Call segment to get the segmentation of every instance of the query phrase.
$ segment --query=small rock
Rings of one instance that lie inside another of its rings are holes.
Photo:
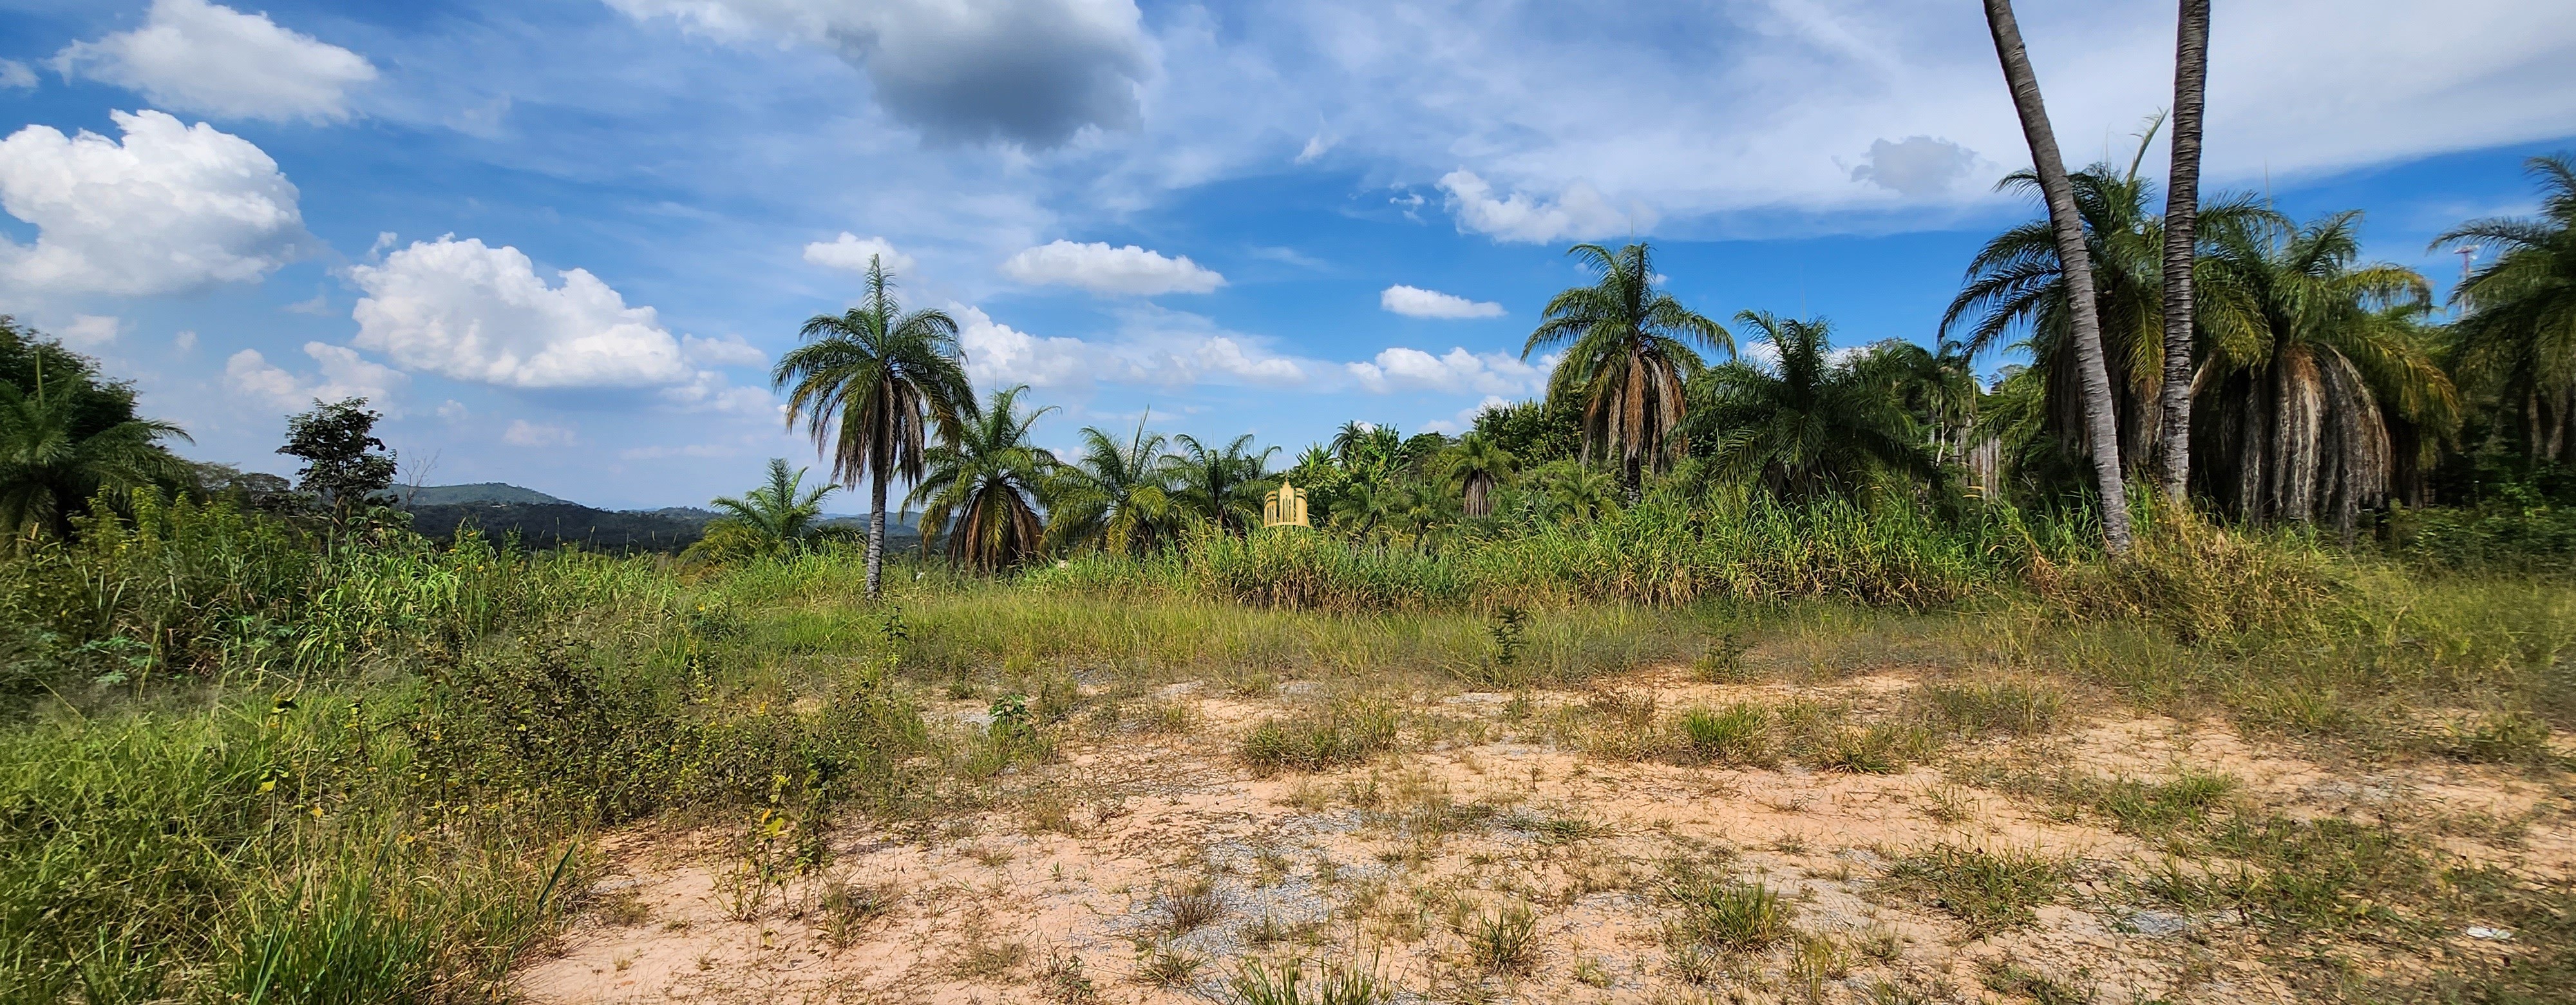
[[[2181,915],[2157,910],[2137,910],[2129,913],[2122,920],[2122,926],[2135,933],[2155,937],[2164,937],[2179,934],[2189,925],[2187,919]]]

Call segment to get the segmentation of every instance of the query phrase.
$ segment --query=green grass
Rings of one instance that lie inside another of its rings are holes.
[[[1969,848],[1944,843],[1903,857],[1889,870],[1888,884],[1962,920],[1973,938],[2021,927],[2035,921],[2035,908],[2053,903],[2063,895],[2071,879],[2066,862],[2029,851]]]
[[[1668,948],[1709,947],[1738,951],[1761,950],[1790,937],[1793,908],[1766,885],[1691,874],[1668,884],[1664,892],[1678,912],[1665,931]]]

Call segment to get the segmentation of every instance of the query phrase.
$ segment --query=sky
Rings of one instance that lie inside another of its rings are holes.
[[[368,397],[411,483],[503,481],[610,508],[690,505],[752,485],[769,456],[813,462],[813,444],[787,425],[768,373],[807,317],[852,306],[872,255],[893,269],[903,303],[952,315],[979,391],[1027,383],[1041,444],[1068,449],[1082,426],[1188,434],[1215,444],[1248,432],[1290,454],[1349,420],[1456,432],[1487,402],[1536,396],[1549,360],[1520,352],[1550,295],[1589,278],[1564,251],[1576,241],[1650,241],[1670,291],[1721,322],[1748,308],[1831,319],[1839,345],[1895,338],[1928,343],[1977,245],[2039,209],[1993,183],[2030,161],[1977,6],[1957,0],[1758,0],[1700,3],[1306,1],[1260,4],[1060,0],[141,0],[0,0],[0,307],[136,383],[146,412],[188,429],[187,456],[281,473],[284,417],[319,398]],[[2265,195],[2297,218],[2363,209],[2366,253],[2450,281],[2462,263],[2427,242],[2462,219],[2535,210],[2524,160],[2576,144],[2576,5],[2510,0],[2274,0],[2219,6],[2213,27],[2204,189]],[[2023,0],[2019,16],[2068,161],[2128,163],[2144,120],[2171,102],[2173,4],[2106,0]]]

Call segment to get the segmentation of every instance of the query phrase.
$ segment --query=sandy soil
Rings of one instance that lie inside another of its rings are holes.
[[[2263,963],[2253,932],[2225,917],[2195,917],[2145,904],[2129,882],[2163,853],[2040,800],[1960,783],[1960,765],[1984,763],[2152,780],[2190,771],[2234,778],[2241,797],[2289,815],[2336,815],[2438,828],[2445,851],[2556,883],[2576,874],[2576,849],[2562,795],[2510,771],[2449,764],[2326,765],[2213,722],[2086,721],[2043,738],[1951,744],[1933,763],[1888,776],[1642,763],[1592,756],[1542,738],[1539,712],[1586,696],[1546,692],[1516,711],[1505,694],[1423,696],[1406,749],[1349,770],[1255,778],[1232,757],[1242,733],[1263,716],[1287,714],[1311,693],[1244,699],[1182,684],[1161,695],[1198,719],[1188,733],[1071,737],[1054,762],[1009,780],[1021,790],[982,814],[900,833],[849,827],[834,832],[829,865],[752,901],[741,882],[740,832],[637,830],[611,842],[615,872],[592,892],[600,905],[518,979],[522,995],[539,1002],[1176,1002],[1220,1000],[1245,961],[1298,959],[1370,967],[1408,1000],[1561,1002],[2006,1001],[1979,977],[2003,960],[2102,1001],[2281,1002],[2302,1000],[2295,980]],[[1936,844],[2038,853],[2072,862],[2076,883],[2032,925],[1978,938],[1953,916],[1884,882],[1894,861]],[[1662,937],[1674,910],[1656,895],[1667,875],[1694,867],[1765,884],[1791,902],[1798,939],[1730,958],[1720,974],[1685,981]],[[1826,688],[1708,686],[1662,670],[1605,685],[1671,709],[1749,699],[1885,703],[1915,683],[1903,672],[1863,677]],[[1535,953],[1524,968],[1496,972],[1472,960],[1467,933],[1517,908],[1535,917]],[[1212,917],[1185,927],[1174,922],[1179,907],[1212,903]],[[2498,951],[2463,937],[2455,952]]]

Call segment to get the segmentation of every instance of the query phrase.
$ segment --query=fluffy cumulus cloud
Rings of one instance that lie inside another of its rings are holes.
[[[882,237],[860,238],[850,232],[841,232],[835,241],[808,243],[803,250],[803,258],[806,262],[827,267],[862,272],[868,269],[872,260],[880,262],[887,271],[899,273],[910,271],[916,263],[913,258],[895,249],[892,244]]]
[[[1076,243],[1062,239],[1018,252],[1003,263],[1003,273],[1020,282],[1041,285],[1067,285],[1098,293],[1148,296],[1171,293],[1206,293],[1226,284],[1223,275],[1195,264],[1187,256],[1170,257],[1133,245],[1114,247],[1106,243]]]
[[[315,372],[301,376],[271,363],[257,350],[245,349],[234,354],[226,362],[224,385],[232,392],[279,410],[297,410],[308,406],[312,401],[362,397],[390,413],[398,413],[398,393],[410,384],[407,374],[368,360],[347,347],[307,341],[302,351],[317,364]]]
[[[494,386],[528,389],[667,386],[682,384],[697,376],[684,359],[681,343],[660,325],[653,307],[627,305],[619,293],[583,268],[561,271],[559,286],[538,277],[531,259],[513,246],[489,247],[478,239],[456,240],[452,235],[392,252],[379,264],[353,267],[350,278],[366,293],[352,312],[361,329],[353,341],[358,347],[382,353],[403,367]]]
[[[1327,366],[1270,352],[1262,339],[1224,329],[1200,315],[1152,309],[1123,312],[1118,331],[1109,339],[1096,341],[1060,336],[1038,336],[1001,324],[976,307],[952,303],[948,310],[960,323],[960,342],[970,377],[983,386],[1079,387],[1098,383],[1175,386],[1203,383],[1285,386],[1303,384],[1326,370]]]
[[[1895,143],[1882,139],[1873,141],[1863,162],[1850,171],[1851,180],[1870,183],[1909,197],[1929,197],[1950,194],[1980,166],[1983,160],[1973,151],[1947,140],[1917,135]]]
[[[350,116],[350,91],[375,79],[378,73],[366,59],[351,51],[281,27],[263,13],[246,13],[200,0],[155,0],[143,27],[66,47],[54,59],[54,65],[68,76],[81,76],[138,92],[161,106],[223,117],[280,120],[335,121]]]
[[[124,324],[117,316],[77,315],[71,324],[63,328],[59,334],[63,343],[78,349],[94,351],[113,343],[122,332]]]
[[[1470,392],[1491,395],[1521,395],[1543,388],[1547,370],[1506,354],[1475,354],[1459,346],[1440,356],[1409,347],[1393,347],[1380,351],[1371,361],[1345,364],[1345,369],[1361,388],[1378,393],[1406,390],[1427,390],[1454,393]]]
[[[1615,207],[1590,185],[1580,180],[1569,183],[1555,200],[1543,200],[1518,191],[1497,199],[1492,186],[1477,174],[1461,169],[1443,176],[1438,183],[1447,197],[1447,204],[1462,231],[1480,233],[1504,242],[1549,243],[1565,240],[1581,240],[1649,229],[1655,221],[1654,215],[1641,206]]]
[[[1382,291],[1380,299],[1382,310],[1411,317],[1447,319],[1487,318],[1504,316],[1505,311],[1499,303],[1474,301],[1455,295],[1400,284],[1391,286]]]
[[[48,126],[30,125],[0,141],[0,209],[38,228],[35,243],[23,246],[0,236],[0,288],[26,293],[148,295],[183,291],[215,283],[256,281],[314,246],[298,209],[298,193],[269,156],[254,144],[203,123],[190,127],[164,112],[111,112],[122,141],[84,131],[71,138]]]
[[[840,0],[607,0],[613,7],[638,18],[668,16],[709,34],[736,39],[785,38],[829,47],[869,76],[878,103],[893,116],[940,142],[1008,142],[1036,148],[1058,147],[1086,127],[1126,128],[1139,122],[1139,87],[1152,75],[1154,47],[1141,30],[1139,10],[1131,0],[894,0],[861,4]]]

